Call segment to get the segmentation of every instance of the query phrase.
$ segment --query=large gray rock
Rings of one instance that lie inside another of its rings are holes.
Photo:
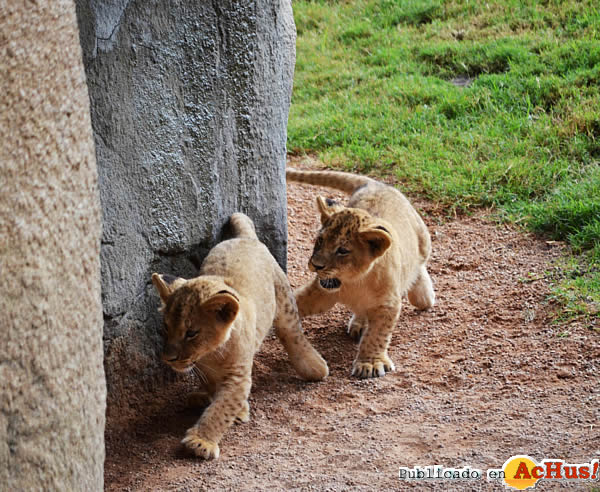
[[[114,402],[141,388],[156,388],[166,375],[156,356],[162,345],[157,298],[149,282],[152,271],[174,273],[188,278],[195,275],[200,260],[221,237],[223,226],[233,211],[244,211],[255,221],[259,235],[283,266],[286,260],[285,148],[287,121],[295,56],[295,31],[290,0],[204,1],[76,0],[92,109],[103,215],[102,259],[102,295],[105,324],[104,337],[109,401]]]
[[[103,490],[104,430],[106,391],[102,361],[102,314],[100,292],[100,208],[88,96],[74,6],[72,0],[58,0],[49,2],[0,2],[0,399],[0,489],[4,491],[52,491]]]

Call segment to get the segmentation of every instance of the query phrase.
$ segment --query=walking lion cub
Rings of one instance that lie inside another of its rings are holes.
[[[235,238],[220,243],[212,249],[202,264],[199,277],[188,280],[153,273],[152,281],[161,298],[166,332],[166,344],[161,358],[177,372],[196,371],[204,383],[205,403],[210,403],[196,424],[187,431],[182,443],[198,456],[206,459],[219,458],[219,440],[236,418],[244,422],[249,420],[248,396],[250,392],[253,357],[272,326],[289,355],[291,363],[302,378],[311,381],[321,380],[329,374],[327,364],[303,334],[294,297],[286,276],[268,250],[257,238],[252,221],[245,214],[235,213],[230,219]],[[204,394],[195,392],[192,397],[195,401]]]
[[[308,268],[317,274],[315,279],[294,292],[301,317],[325,312],[339,302],[350,308],[354,313],[348,324],[348,333],[355,339],[360,341],[357,355],[353,363],[352,375],[362,378],[380,377],[395,367],[387,352],[391,337],[400,313],[402,296],[408,295],[408,300],[420,310],[434,306],[435,297],[431,279],[425,267],[431,253],[431,241],[426,225],[404,195],[394,188],[369,178],[341,172],[325,171],[306,171],[287,169],[286,180],[330,187],[351,194],[347,207],[332,201],[317,197],[322,226],[318,234]]]

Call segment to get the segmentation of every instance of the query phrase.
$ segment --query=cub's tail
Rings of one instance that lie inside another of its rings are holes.
[[[233,236],[239,238],[245,238],[258,239],[256,234],[254,225],[251,219],[243,213],[238,212],[231,215],[230,220],[230,225],[232,229]]]
[[[358,188],[367,184],[377,182],[370,178],[349,173],[334,171],[311,171],[297,170],[289,167],[286,171],[286,177],[287,181],[292,181],[329,187],[335,189],[351,194]]]

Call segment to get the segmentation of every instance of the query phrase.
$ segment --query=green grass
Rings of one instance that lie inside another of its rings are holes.
[[[395,174],[409,191],[419,193],[444,205],[450,211],[492,206],[500,217],[523,224],[532,230],[569,243],[577,256],[580,275],[560,282],[555,293],[568,310],[574,307],[596,313],[600,300],[600,6],[595,0],[514,0],[479,2],[464,0],[359,0],[317,1],[295,0],[293,6],[298,34],[296,75],[288,129],[288,149],[293,153],[316,153],[325,163],[333,167],[367,173]],[[459,77],[473,81],[464,88],[451,82]]]

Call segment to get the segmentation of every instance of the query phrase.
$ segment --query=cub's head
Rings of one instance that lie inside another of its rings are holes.
[[[163,361],[179,372],[186,372],[191,370],[195,361],[223,345],[230,337],[233,323],[239,311],[239,298],[236,292],[216,277],[200,277],[189,280],[153,273],[152,281],[160,296],[162,303],[161,310],[164,314],[164,323],[166,343],[162,355]]]
[[[309,262],[309,268],[317,274],[321,287],[330,291],[338,290],[344,282],[356,280],[370,269],[374,261],[385,253],[392,244],[392,237],[387,226],[382,224],[374,217],[364,210],[344,207],[334,202],[318,197],[317,202],[321,217],[322,227],[319,232],[315,244],[313,253]]]

